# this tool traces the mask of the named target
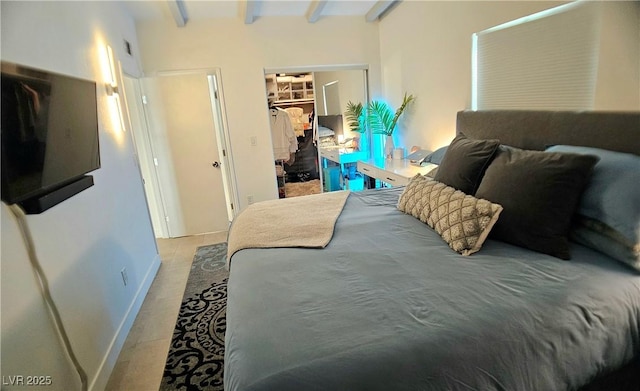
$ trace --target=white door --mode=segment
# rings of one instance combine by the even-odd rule
[[[154,151],[162,197],[165,206],[167,223],[170,237],[175,237],[228,230],[229,221],[222,178],[221,161],[219,156],[207,74],[203,72],[171,74],[142,79],[143,90],[146,97],[145,107],[148,118],[150,137]]]
[[[125,74],[123,78],[124,86],[124,90],[131,128],[132,133],[143,181],[145,192],[155,234],[159,238],[165,238],[169,236],[167,224],[164,218],[166,214],[162,200],[161,195],[156,168],[153,162],[154,154],[150,139],[142,101],[139,80]]]

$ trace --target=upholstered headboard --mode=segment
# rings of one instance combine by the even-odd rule
[[[547,146],[561,144],[594,147],[640,155],[640,112],[556,111],[545,111],[491,110],[489,111],[460,111],[457,115],[457,133],[464,133],[468,138],[479,139],[498,139],[504,144],[525,149],[536,150],[544,150]]]

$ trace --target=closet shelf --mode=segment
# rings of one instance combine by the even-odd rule
[[[304,99],[295,99],[279,100],[274,102],[274,105],[293,105],[297,104],[314,103],[314,99],[312,98],[308,98]]]
[[[314,95],[313,86],[313,77],[310,73],[305,75],[291,76],[280,76],[268,78],[267,81],[268,90],[272,91],[276,91],[278,102],[284,102],[288,103],[292,101],[303,102],[306,100],[313,100]]]

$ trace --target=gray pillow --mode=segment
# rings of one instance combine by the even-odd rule
[[[598,160],[596,156],[524,150],[502,146],[499,152],[486,171],[475,196],[502,205],[504,209],[491,234],[493,238],[563,259],[570,259],[568,237],[572,218],[582,192],[589,180],[593,167]]]
[[[448,146],[444,146],[444,147],[439,148],[427,155],[424,160],[425,163],[441,164],[443,158],[446,153]]]
[[[466,194],[470,195],[474,195],[481,181],[483,174],[493,159],[500,144],[498,140],[475,140],[466,138],[463,134],[459,134],[451,143],[448,147],[435,175],[434,179]]]
[[[612,257],[628,264],[640,271],[640,156],[595,148],[561,145],[549,147],[547,151],[587,154],[596,156],[600,159],[594,168],[590,183],[583,193],[576,212],[579,216],[575,220],[570,237],[577,242],[602,252]]]

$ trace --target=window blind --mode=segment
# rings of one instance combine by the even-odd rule
[[[478,110],[497,109],[537,109],[568,110],[593,109],[597,75],[600,22],[600,8],[597,2],[578,2],[561,6],[526,17],[477,33],[473,35],[472,94],[472,109]]]

